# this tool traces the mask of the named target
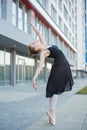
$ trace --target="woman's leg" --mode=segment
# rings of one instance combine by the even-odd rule
[[[56,120],[56,115],[55,114],[56,110],[57,98],[59,96],[54,94],[49,100],[49,109],[51,113],[54,120]]]
[[[54,94],[49,100],[49,110],[54,110],[54,112],[56,107],[57,101],[57,97],[59,96]]]
[[[52,123],[50,124],[55,125],[56,121],[56,117],[55,112],[56,110],[57,98],[59,96],[54,94],[49,100],[49,112],[47,114],[49,117],[49,123]]]

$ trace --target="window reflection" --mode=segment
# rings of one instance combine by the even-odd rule
[[[11,69],[10,62],[10,53],[5,51],[6,50],[0,50],[0,86],[5,85],[11,84],[10,83],[10,78],[11,74],[10,67]]]
[[[16,25],[16,21],[17,15],[16,17],[17,13],[16,10],[17,12],[16,0],[13,0],[12,7],[12,23],[15,27]]]
[[[34,68],[34,59],[25,57],[23,56],[16,55],[16,83],[21,83],[28,82],[33,78]]]
[[[29,9],[25,8],[25,12],[24,23],[24,30],[27,34],[28,29],[27,31],[28,25],[28,10]]]
[[[23,30],[23,10],[22,12],[23,5],[20,1],[19,3],[18,14],[18,28],[22,30]]]
[[[0,86],[3,85],[4,85],[4,51],[0,50]]]
[[[5,52],[5,74],[6,72],[5,76],[6,78],[5,79],[6,81],[5,82],[6,84],[10,84],[10,82],[11,76],[10,78],[11,74],[11,70],[9,69],[11,69],[10,60],[10,53],[9,52]]]
[[[31,80],[33,77],[33,75],[34,71],[33,73],[34,69],[34,59],[30,58],[29,58],[29,79]]]
[[[51,66],[51,63],[47,63],[47,75],[49,76],[51,68],[52,64]]]

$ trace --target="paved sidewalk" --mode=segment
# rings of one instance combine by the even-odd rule
[[[48,99],[45,98],[45,89],[46,84],[43,82],[39,82],[39,87],[37,91],[34,90],[31,83],[22,85],[18,85],[14,87],[10,86],[2,87],[0,87],[0,130],[87,130],[87,95],[80,95],[74,94],[79,90],[83,88],[83,87],[87,85],[87,79],[77,79],[76,81],[75,79],[75,84],[73,87],[72,91],[61,94],[63,95],[58,96],[57,109],[56,111],[57,115],[57,121],[56,126],[52,126],[49,124],[48,123],[48,119],[45,113],[48,109]]]
[[[63,103],[59,104],[61,105],[58,104],[56,112],[57,114],[57,122],[55,126],[50,125],[48,122],[48,117],[45,115],[38,121],[30,127],[25,130],[87,130],[87,95],[79,95],[75,94],[79,89],[83,88],[84,85],[87,85],[87,81],[85,80],[77,80],[77,83],[76,81],[72,92],[70,93],[74,94],[67,100]]]
[[[67,101],[63,104],[59,106],[59,108],[57,110],[57,122],[55,126],[52,126],[46,122],[48,122],[48,120],[47,116],[43,116],[43,118],[42,118],[30,127],[25,130],[87,130],[87,95],[75,95],[73,96]]]

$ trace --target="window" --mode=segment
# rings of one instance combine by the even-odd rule
[[[64,7],[64,16],[67,21],[68,21],[68,12],[65,6]]]
[[[62,0],[58,0],[58,7],[61,11],[62,9]]]
[[[71,27],[71,17],[69,17],[69,27]]]
[[[47,9],[48,5],[48,0],[42,0],[42,3],[43,7]]]
[[[46,72],[47,70],[47,76],[51,75],[50,74],[50,72],[52,65],[51,63],[47,63],[47,67]]]
[[[60,16],[59,17],[59,26],[62,30],[62,20]]]
[[[21,30],[23,30],[23,10],[22,7],[23,9],[23,4],[20,2],[19,2],[18,15],[18,28]]]
[[[71,13],[71,2],[69,0],[69,10]]]
[[[74,37],[72,37],[72,43],[74,46]]]
[[[46,39],[45,34],[46,36],[45,30],[46,32],[45,28],[46,28],[44,24],[43,27],[43,36],[46,41]]]
[[[71,42],[71,32],[69,32],[69,39]]]
[[[10,57],[10,53],[6,51],[5,52],[5,82],[6,86],[8,84],[10,84],[11,74],[11,70]]]
[[[0,0],[0,18],[2,18],[6,19],[6,8],[7,0]]]
[[[64,25],[64,32],[67,37],[68,37],[68,27],[67,29],[66,25]]]
[[[74,20],[74,10],[72,8],[72,17]]]
[[[2,50],[0,50],[0,57],[1,55],[0,62],[0,86],[3,85],[4,85],[4,51]]]
[[[53,45],[57,43],[57,39],[56,35],[52,32],[51,34],[51,38],[52,44]]]
[[[72,22],[72,31],[74,34],[74,24]]]
[[[56,17],[56,11],[54,7],[53,6],[52,4],[51,7],[51,15],[54,21],[55,21]]]
[[[59,45],[58,45],[61,50],[62,48],[62,44],[61,46],[62,42],[60,38],[59,39],[58,43],[59,41]]]
[[[16,0],[13,0],[12,5],[12,24],[17,27],[21,30],[22,30],[26,33],[30,33],[31,35],[31,27],[29,23],[29,18],[30,14],[28,13],[30,13],[28,8],[20,1]]]
[[[10,59],[10,54],[5,48],[4,50],[0,50],[0,57],[1,55],[0,62],[0,86],[10,84],[11,72],[11,66],[10,62],[11,64]]]
[[[45,32],[46,36],[46,41],[49,45],[49,30],[46,26]]]
[[[25,8],[24,19],[24,30],[27,34],[28,30],[28,10],[29,9]]]
[[[15,26],[17,26],[17,3],[16,5],[17,0],[13,0],[12,7],[12,24]]]
[[[47,11],[48,8],[48,0],[38,0],[41,4]]]
[[[36,23],[35,23],[37,27],[38,30],[40,30],[40,23],[39,23],[39,19],[36,17],[36,21],[35,21]],[[32,31],[33,32],[33,35],[38,40],[39,38],[38,35],[36,35],[36,33],[34,31]],[[32,29],[33,30],[33,29]]]

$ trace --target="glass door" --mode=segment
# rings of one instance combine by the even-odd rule
[[[19,60],[18,71],[18,83],[24,83],[25,79],[25,60],[20,58]]]

